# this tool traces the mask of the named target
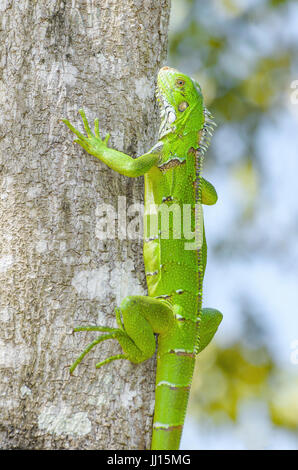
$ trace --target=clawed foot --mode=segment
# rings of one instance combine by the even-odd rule
[[[103,341],[110,339],[119,339],[119,337],[127,334],[121,330],[123,329],[117,328],[113,328],[98,326],[89,326],[85,327],[78,327],[74,329],[74,332],[83,331],[98,331],[105,332],[108,334],[101,335],[88,345],[81,354],[71,366],[70,369],[70,374],[72,374],[75,369],[80,363],[89,351],[96,345]],[[112,356],[96,364],[96,368],[99,368],[104,365],[112,361],[120,359],[128,359],[128,356],[124,354],[117,354],[119,355]]]
[[[65,123],[67,126],[78,138],[73,141],[77,143],[82,147],[89,153],[96,156],[97,153],[100,153],[100,149],[107,146],[108,141],[110,137],[110,134],[107,134],[103,141],[100,137],[99,132],[99,122],[97,117],[94,121],[94,135],[90,128],[84,111],[80,108],[79,112],[82,118],[84,125],[84,127],[88,137],[87,137],[82,134],[74,127],[72,125],[67,119],[60,120]]]

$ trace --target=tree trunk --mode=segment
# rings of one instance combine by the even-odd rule
[[[72,333],[73,326],[102,324],[115,327],[114,308],[126,294],[146,293],[141,242],[115,239],[101,240],[97,237],[98,209],[103,202],[113,205],[116,211],[118,195],[126,196],[128,206],[143,199],[143,178],[129,179],[118,175],[74,144],[71,132],[58,120],[64,116],[82,130],[78,109],[83,106],[90,123],[99,116],[101,136],[111,131],[110,145],[134,156],[148,150],[156,140],[158,123],[154,92],[156,74],[165,59],[167,30],[169,14],[169,0],[35,0],[1,0],[0,59],[0,147],[1,151],[0,174],[0,281],[1,285],[0,304],[1,333],[0,342],[0,404],[1,408],[0,445],[2,449],[20,448],[33,449],[145,449],[150,445],[154,398],[155,360],[136,366],[126,361],[116,361],[96,371],[95,363],[121,351],[117,342],[109,341],[99,345],[89,353],[71,377],[68,367],[97,333]]]

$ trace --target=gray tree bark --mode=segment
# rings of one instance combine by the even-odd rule
[[[97,236],[97,210],[102,201],[117,207],[117,195],[126,195],[128,205],[143,199],[143,178],[129,179],[118,175],[74,144],[72,134],[58,119],[66,117],[82,130],[78,109],[83,106],[90,123],[99,116],[101,136],[111,131],[111,146],[135,156],[149,149],[156,140],[158,123],[154,92],[156,74],[165,59],[169,13],[169,0],[17,0],[0,0],[0,101],[1,105],[0,126],[0,215],[0,413],[0,448],[5,449],[17,448],[36,449],[140,449],[149,448],[154,404],[155,359],[137,366],[125,361],[116,361],[98,370],[94,367],[96,362],[122,351],[115,341],[103,343],[90,352],[71,377],[68,367],[87,344],[96,337],[96,333],[72,333],[73,326],[103,324],[115,327],[114,307],[125,295],[144,293],[145,289],[141,242],[125,240],[100,240]]]

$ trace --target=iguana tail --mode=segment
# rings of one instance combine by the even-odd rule
[[[155,407],[152,442],[151,450],[177,450],[179,447],[186,411],[195,362],[195,352],[179,349],[173,349],[163,354],[159,351],[163,349],[163,338],[159,337],[159,342],[157,366],[155,402]]]

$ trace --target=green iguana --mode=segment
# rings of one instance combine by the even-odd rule
[[[216,203],[217,195],[213,186],[201,176],[203,156],[208,146],[214,125],[211,114],[204,106],[200,86],[196,81],[172,68],[164,67],[158,73],[156,95],[160,106],[161,122],[158,142],[150,151],[135,159],[121,152],[108,148],[109,133],[102,141],[99,134],[99,122],[96,118],[94,134],[90,130],[84,111],[80,110],[87,137],[74,128],[67,119],[62,120],[77,137],[75,141],[90,154],[98,158],[108,166],[119,173],[131,177],[145,176],[144,247],[144,261],[149,296],[127,296],[115,310],[118,329],[102,326],[78,327],[73,331],[99,331],[103,333],[89,345],[71,367],[71,373],[90,350],[97,344],[108,339],[117,339],[124,352],[97,363],[96,368],[117,359],[126,359],[134,363],[145,361],[154,354],[156,346],[154,333],[158,333],[155,409],[151,450],[174,450],[179,448],[196,356],[210,343],[222,319],[222,315],[217,309],[201,309],[203,280],[206,265],[207,249],[201,207],[201,203],[210,205]],[[171,216],[166,231],[158,211],[151,208],[167,207]],[[190,237],[185,228],[187,224],[195,241],[190,243]],[[177,207],[181,212],[174,222]]]

